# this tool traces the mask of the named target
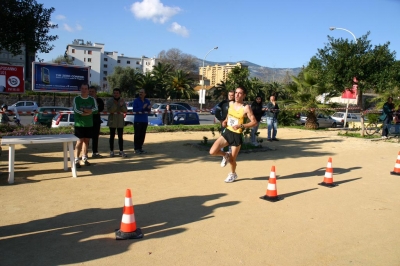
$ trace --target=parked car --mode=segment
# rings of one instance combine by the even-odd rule
[[[133,110],[133,101],[129,102],[126,102],[127,110],[128,112],[132,112]]]
[[[317,120],[317,126],[320,128],[336,128],[338,125],[337,121],[333,119],[331,118],[333,117],[323,114],[316,114]],[[305,125],[307,118],[306,114],[299,113],[299,119],[296,120],[296,123],[300,125]]]
[[[195,112],[181,112],[177,111],[179,112],[174,113],[172,124],[173,125],[198,125],[200,124],[200,120],[198,114]],[[163,124],[161,115],[160,115],[156,117],[149,118],[149,122],[148,124],[152,126],[162,126]]]
[[[217,109],[218,104],[215,105],[215,106],[210,109],[210,113],[211,115],[215,115],[216,107]]]
[[[344,122],[345,112],[335,112],[332,116],[331,115],[332,119],[336,120],[337,124],[343,126]],[[348,113],[347,116],[346,122],[360,122],[361,120],[361,115],[356,113]]]
[[[126,114],[124,118],[125,124],[125,126],[129,125],[133,125],[134,121],[134,116],[136,115],[132,114]]]
[[[187,108],[183,106],[178,104],[160,103],[154,103],[151,108],[151,112],[156,116],[160,116],[164,111],[166,107],[166,105],[170,105],[171,110],[174,111],[188,111],[188,109]]]
[[[74,126],[74,113],[60,113],[53,117],[51,127],[54,128],[70,126]],[[101,127],[107,127],[107,119],[105,119],[101,117]]]
[[[37,110],[38,113],[33,114],[33,119],[32,124],[35,125],[44,125],[48,127],[51,127],[53,118],[56,114],[57,113],[61,111],[71,111],[71,109],[67,107],[47,106],[43,106],[45,107],[39,107]],[[47,112],[48,113],[43,113],[43,112]]]
[[[193,111],[197,111],[198,110],[197,108],[192,106],[187,103],[181,102],[175,102],[171,104],[177,104],[181,105],[185,107],[189,110]]]
[[[18,112],[32,112],[37,111],[38,107],[38,104],[34,101],[18,101],[18,102],[11,105],[8,107],[11,107],[11,109],[17,108]]]

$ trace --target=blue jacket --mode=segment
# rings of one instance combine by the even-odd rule
[[[135,99],[133,103],[133,112],[145,112],[145,113],[139,114],[135,113],[134,118],[134,123],[137,122],[148,123],[148,113],[146,112],[150,112],[151,110],[151,105],[149,100],[145,98],[143,102],[140,98],[141,97],[139,97]],[[143,108],[144,104],[147,104],[146,108]]]

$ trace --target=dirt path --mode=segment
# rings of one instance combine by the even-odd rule
[[[399,149],[399,144],[381,141],[375,142],[337,136],[337,132],[317,132],[280,128],[278,136],[282,141],[265,144],[276,150],[239,155],[237,172],[239,179],[230,185],[223,182],[229,172],[229,166],[222,169],[219,165],[220,159],[186,144],[200,142],[204,137],[213,138],[210,132],[200,132],[148,134],[145,147],[147,154],[133,155],[132,135],[125,136],[127,159],[116,157],[91,160],[92,166],[78,169],[78,179],[71,178],[71,172],[63,172],[62,147],[34,145],[16,147],[15,185],[7,185],[7,147],[3,147],[0,169],[0,251],[0,265],[225,265],[400,265],[400,176],[391,176]],[[120,224],[126,188],[131,189],[137,224],[146,236],[140,240],[115,241],[114,231]],[[274,203],[259,199],[266,191],[271,165],[276,167],[278,194],[285,199]],[[329,156],[333,159],[334,180],[338,187],[328,188],[318,185],[323,179]],[[99,148],[103,155],[108,155],[108,138],[102,135]],[[266,131],[262,129],[261,136],[266,137]]]

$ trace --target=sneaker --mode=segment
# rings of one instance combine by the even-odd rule
[[[75,161],[75,167],[77,168],[81,168],[81,166],[79,162],[80,161]]]
[[[89,166],[92,164],[89,163],[87,158],[85,159],[83,159],[83,160],[85,166]]]
[[[272,142],[272,139],[267,139],[267,141]]]
[[[143,154],[147,152],[141,149],[139,150],[139,154]]]
[[[128,157],[127,156],[124,152],[125,151],[121,151],[119,152],[119,156],[120,156],[124,158]]]
[[[389,137],[385,136],[380,137],[383,139],[387,139]]]
[[[280,141],[276,138],[272,138],[272,141]]]
[[[220,167],[224,167],[226,166],[229,159],[230,153],[225,153],[225,155],[224,155],[220,165],[222,166]]]
[[[110,151],[110,157],[114,157],[114,151]]]
[[[224,180],[226,183],[230,183],[234,182],[237,178],[238,177],[236,173],[232,173],[228,174],[228,177]]]
[[[103,156],[98,153],[93,153],[92,156],[92,158],[103,158]]]

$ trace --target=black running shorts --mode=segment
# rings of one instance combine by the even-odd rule
[[[222,135],[225,139],[228,142],[229,146],[238,146],[242,145],[243,141],[243,137],[241,133],[237,133],[233,132],[226,128],[225,128],[222,133]]]
[[[74,130],[74,135],[78,138],[80,139],[85,138],[92,138],[93,134],[93,127],[75,127]]]

